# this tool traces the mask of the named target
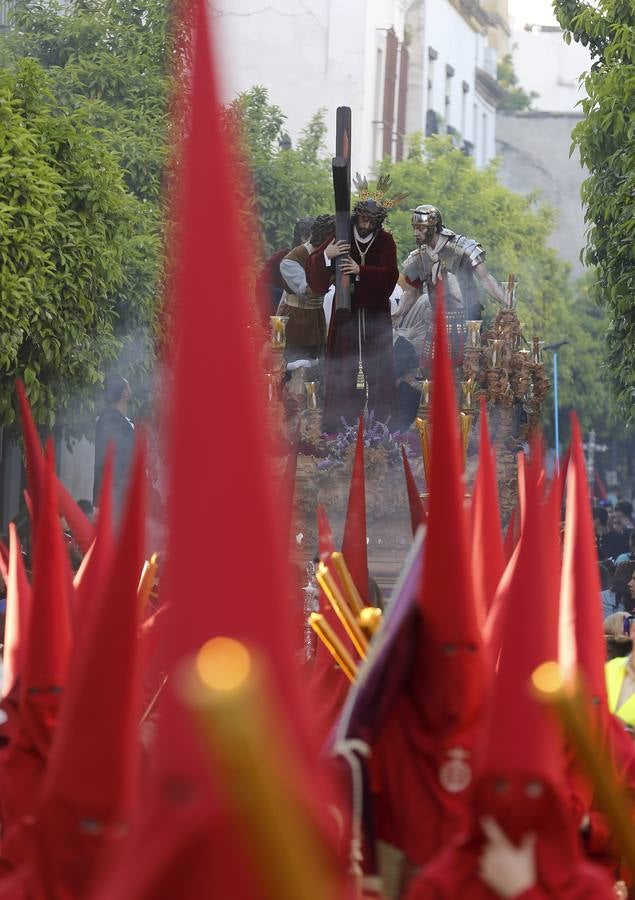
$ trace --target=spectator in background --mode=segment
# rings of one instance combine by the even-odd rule
[[[110,444],[113,449],[113,508],[116,519],[122,509],[134,448],[134,425],[128,415],[132,392],[128,381],[120,375],[111,375],[106,378],[105,391],[105,409],[98,418],[96,428],[93,503],[98,506],[106,454]]]
[[[635,571],[635,561],[633,562],[625,562],[616,567],[612,583],[612,589],[615,595],[615,609],[619,610],[623,609],[630,613],[635,609],[635,599],[632,588],[633,582],[633,574]]]
[[[595,506],[593,509],[593,520],[597,551],[599,560],[607,558],[603,551],[604,536],[608,530],[608,511],[606,507],[602,506]]]
[[[629,553],[629,539],[633,528],[632,521],[632,513],[633,509],[632,504],[628,501],[623,500],[618,502],[615,507],[609,518],[609,527],[604,539],[605,554],[617,560],[620,555]]]
[[[635,561],[635,529],[631,529],[628,531],[629,545],[629,549],[628,553],[620,554],[615,561],[617,566],[618,565],[624,562]]]
[[[609,616],[604,620],[603,627],[607,651],[607,660],[627,656],[632,652],[633,642],[629,634],[625,633],[625,624],[628,620],[628,614],[624,612],[616,612]]]
[[[627,656],[617,656],[606,663],[605,668],[606,681],[609,710],[631,728],[635,727],[635,663],[632,652]],[[632,640],[635,636],[635,616],[627,615],[623,621],[623,633]],[[635,579],[631,579],[629,586],[635,599]]]
[[[612,588],[612,577],[607,567],[604,563],[600,562],[599,567],[601,590],[601,599],[603,611],[603,616],[605,619],[617,611],[615,594]]]

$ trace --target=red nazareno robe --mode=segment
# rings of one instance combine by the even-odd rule
[[[550,809],[542,826],[537,829],[536,855],[537,871],[537,884],[516,896],[514,900],[609,900],[613,895],[613,881],[605,871],[587,861],[582,854],[575,825],[568,817],[564,799],[550,801]],[[479,863],[484,843],[476,823],[468,836],[454,840],[429,866],[424,868],[412,883],[406,896],[408,900],[495,900],[501,895],[488,887],[479,877]],[[522,810],[518,812],[522,819]]]
[[[368,409],[374,412],[377,419],[385,423],[394,407],[395,389],[392,326],[389,299],[399,277],[395,242],[390,234],[380,228],[369,247],[357,280],[352,278],[352,313],[335,309],[330,322],[327,349],[327,361],[323,424],[324,431],[340,430],[342,417],[349,424],[356,422],[365,405],[365,391],[356,388],[359,357],[359,326],[358,311],[364,311],[361,319],[362,341],[362,361],[368,385]],[[313,292],[325,294],[335,273],[335,265],[326,266],[324,254],[327,241],[310,256],[307,265],[307,281]],[[351,240],[350,257],[360,265],[361,259],[355,240]]]

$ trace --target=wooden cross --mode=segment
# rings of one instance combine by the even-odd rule
[[[351,108],[338,106],[336,114],[336,154],[332,161],[332,169],[335,203],[335,240],[350,242],[351,218],[350,214],[351,192]],[[341,272],[342,263],[346,256],[336,257],[335,303],[337,310],[351,310],[350,276]]]

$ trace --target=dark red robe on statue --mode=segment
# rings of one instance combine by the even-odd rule
[[[334,431],[340,429],[342,417],[349,424],[355,423],[363,410],[366,398],[365,391],[356,388],[359,357],[359,328],[358,311],[363,311],[362,323],[362,361],[368,384],[368,409],[374,411],[376,418],[385,423],[394,408],[395,386],[392,328],[389,298],[398,280],[396,245],[391,235],[380,228],[373,240],[367,252],[365,264],[360,267],[359,281],[352,279],[352,312],[334,309],[329,326],[323,424],[324,431]],[[307,268],[307,280],[312,290],[323,295],[328,290],[335,272],[335,263],[327,267],[324,255],[325,243],[309,257]],[[361,259],[356,244],[352,239],[350,255],[360,265]]]

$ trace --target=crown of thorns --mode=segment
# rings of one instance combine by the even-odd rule
[[[375,188],[371,191],[366,177],[362,177],[358,172],[353,181],[358,196],[358,202],[363,203],[370,200],[373,200],[382,207],[386,213],[407,198],[410,194],[406,193],[397,194],[392,197],[388,197],[388,193],[390,189],[391,179],[390,175],[383,175],[379,176]]]

